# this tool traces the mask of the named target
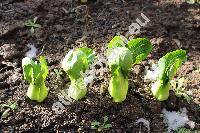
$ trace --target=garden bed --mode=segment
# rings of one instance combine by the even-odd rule
[[[0,42],[0,104],[12,103],[16,102],[18,106],[15,110],[9,111],[8,117],[0,120],[0,131],[5,132],[97,132],[91,128],[91,122],[96,121],[103,121],[104,116],[108,116],[108,121],[113,127],[103,132],[147,132],[147,128],[143,125],[135,123],[140,118],[144,118],[150,122],[150,131],[153,133],[161,133],[167,130],[167,125],[163,122],[162,111],[165,108],[170,111],[178,111],[182,108],[187,108],[189,120],[196,122],[194,130],[200,130],[200,29],[200,4],[189,4],[177,1],[168,2],[156,0],[155,1],[145,0],[124,1],[116,0],[89,1],[85,6],[76,1],[60,0],[55,1],[51,0],[30,0],[26,1],[22,0],[5,0],[0,2],[0,27],[1,31]],[[140,34],[135,37],[145,37],[149,38],[154,46],[153,50],[147,59],[140,64],[134,66],[129,76],[129,88],[127,97],[125,101],[121,103],[114,103],[107,90],[110,77],[109,69],[105,63],[103,66],[103,71],[89,88],[86,97],[79,101],[74,101],[69,105],[65,106],[63,114],[56,114],[52,107],[54,103],[58,101],[58,94],[68,86],[70,81],[64,72],[59,76],[54,73],[55,69],[61,70],[60,63],[69,50],[75,48],[85,46],[92,48],[98,54],[104,53],[108,42],[118,33],[124,36],[132,22],[136,22],[136,18],[140,18],[142,12],[151,20],[146,26],[141,28]],[[183,98],[177,98],[172,90],[169,97],[168,101],[160,102],[153,98],[152,94],[150,93],[148,83],[144,82],[144,76],[150,60],[157,60],[168,52],[181,48],[187,50],[188,59],[183,65],[178,73],[176,78],[183,77],[187,79],[186,90],[191,91],[192,95],[192,99],[189,103]],[[49,75],[47,79],[47,86],[50,90],[47,99],[41,103],[34,102],[27,98],[26,93],[29,84],[23,80],[23,73],[21,63],[30,44],[35,46],[38,50],[37,55],[43,55],[47,58],[49,67]],[[32,36],[30,30],[23,25],[28,19],[32,19],[38,17],[37,23],[41,24],[41,28],[37,28]],[[0,112],[0,117],[2,114],[4,110]]]

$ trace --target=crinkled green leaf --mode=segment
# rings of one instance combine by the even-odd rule
[[[118,69],[119,66],[120,68],[123,72],[124,76],[128,76],[128,73],[132,66],[132,56],[130,50],[124,47],[118,47],[114,49],[113,49],[108,58],[108,64],[113,74],[114,74],[115,70]]]
[[[147,58],[148,54],[152,51],[152,45],[150,41],[148,39],[144,38],[138,38],[131,40],[128,42],[128,46],[127,46],[131,52],[133,57],[133,64],[136,64]]]
[[[24,58],[23,58],[22,63],[24,78],[26,80],[30,83],[32,83],[34,80],[32,74],[33,76],[33,67],[35,63],[34,62],[31,58],[27,57],[26,57]]]
[[[78,49],[69,51],[65,57],[62,63],[62,68],[66,71],[69,76],[75,79],[78,79],[80,77],[81,73],[81,71],[84,72],[88,69],[90,63],[94,60],[95,56],[93,51],[91,50],[93,49],[87,48],[80,48]]]
[[[117,47],[122,47],[126,45],[123,39],[119,36],[115,36],[109,43],[108,45],[108,49],[113,49]]]
[[[84,54],[86,54],[88,62],[90,63],[88,64],[92,63],[95,57],[95,54],[93,50],[89,48],[85,47],[84,48],[80,48],[77,50],[81,50]]]
[[[29,83],[33,83],[31,82],[34,81],[33,76],[32,78],[33,72],[33,66],[29,64],[30,65],[28,65],[23,68],[24,70],[24,79],[28,81]]]
[[[39,61],[40,63],[42,76],[45,80],[48,74],[48,67],[46,59],[42,56],[41,55]]]
[[[80,50],[76,50],[72,51],[69,51],[69,52],[64,59],[62,63],[62,67],[67,73],[70,77],[74,79],[78,79],[81,75],[81,71],[83,72],[87,69],[89,65],[87,57],[85,53]]]
[[[173,78],[182,64],[187,58],[186,51],[184,50],[177,50],[166,54],[165,56],[160,59],[158,63],[158,67],[160,71],[159,79],[163,79],[165,83],[166,82],[167,82]]]
[[[33,80],[34,85],[41,86],[39,85],[43,84],[43,80],[44,81],[42,76],[43,74],[42,69],[41,71],[41,67],[39,63],[35,62],[35,65],[33,67],[33,78],[34,82]]]

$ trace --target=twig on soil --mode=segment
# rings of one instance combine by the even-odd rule
[[[5,11],[4,10],[0,10],[0,12],[8,13],[9,12],[13,12],[13,10],[9,10]]]
[[[64,13],[68,14],[70,12],[68,11],[63,7],[62,6],[62,11],[63,9]]]

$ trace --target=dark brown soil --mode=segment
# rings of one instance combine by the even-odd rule
[[[196,123],[195,129],[200,129],[200,111],[199,107],[200,101],[200,5],[196,4],[191,5],[177,0],[171,0],[169,3],[164,0],[112,0],[108,1],[104,0],[88,0],[87,5],[83,5],[76,1],[68,0],[0,0],[0,84],[0,104],[12,102],[17,102],[18,106],[17,110],[10,111],[9,116],[5,119],[0,119],[0,131],[5,132],[96,132],[96,130],[92,130],[90,126],[91,122],[96,120],[102,121],[104,116],[109,116],[109,121],[112,125],[111,129],[104,131],[113,133],[130,132],[147,132],[146,128],[135,123],[137,119],[143,117],[150,121],[151,133],[162,133],[166,128],[163,119],[160,115],[163,108],[170,110],[178,110],[183,107],[187,107],[189,118]],[[98,78],[90,89],[85,98],[66,107],[62,115],[57,115],[52,109],[53,103],[58,101],[57,96],[65,84],[70,83],[64,74],[61,78],[56,78],[52,70],[56,68],[60,69],[60,63],[67,52],[71,49],[83,45],[78,42],[86,42],[87,46],[94,49],[98,53],[104,52],[101,47],[106,47],[106,43],[117,33],[125,35],[131,23],[135,22],[136,18],[140,18],[141,11],[151,20],[148,24],[142,28],[138,37],[148,37],[154,45],[154,50],[147,60],[135,66],[130,75],[129,86],[129,91],[126,100],[122,103],[118,104],[113,102],[106,89],[109,79],[106,73]],[[147,90],[147,83],[144,83],[143,78],[145,66],[150,58],[156,60],[166,53],[179,48],[187,50],[188,56],[188,60],[182,67],[177,76],[187,78],[189,81],[186,88],[192,91],[193,95],[193,100],[190,104],[182,98],[178,98],[172,93],[167,101],[161,103],[155,100]],[[34,44],[40,52],[37,53],[45,55],[48,60],[50,69],[50,75],[47,80],[47,85],[50,90],[48,98],[44,102],[39,104],[31,101],[26,97],[26,92],[29,85],[23,79],[21,61],[28,49],[27,44]],[[38,23],[42,26],[31,36],[29,29],[24,26],[25,21],[38,17]]]

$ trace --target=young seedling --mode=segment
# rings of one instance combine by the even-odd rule
[[[3,108],[7,108],[6,109],[3,113],[1,117],[2,118],[7,118],[9,114],[10,111],[13,110],[17,109],[18,107],[17,102],[13,102],[15,103],[4,104],[0,105],[0,111],[4,110],[3,109]]]
[[[186,55],[186,51],[184,50],[177,50],[166,54],[165,56],[160,59],[159,58],[157,69],[159,71],[157,76],[156,74],[156,82],[153,84],[152,85],[151,91],[152,91],[154,97],[158,99],[159,101],[163,101],[168,99],[169,95],[170,86],[170,82],[176,74],[179,69],[184,61],[185,61],[187,57]]]
[[[187,133],[192,132],[188,129],[184,128],[178,128],[176,131],[176,133]]]
[[[99,132],[103,130],[108,129],[112,127],[112,125],[108,123],[108,117],[107,116],[104,116],[103,120],[104,119],[103,124],[99,123],[101,122],[96,121],[92,122],[91,125],[91,129],[97,129],[98,133]]]
[[[54,69],[54,73],[52,73],[56,75],[57,79],[60,79],[62,74],[63,74],[63,73],[61,69]]]
[[[25,27],[26,25],[29,29],[30,27],[30,31],[32,35],[34,33],[36,28],[40,28],[41,26],[41,25],[36,23],[36,22],[38,18],[36,17],[32,20],[30,19],[25,22]]]
[[[84,75],[81,74],[86,72],[85,71],[89,68],[90,63],[91,64],[95,57],[95,55],[92,49],[88,48],[84,47],[86,48],[79,48],[74,50],[70,50],[65,57],[62,62],[62,66],[63,70],[67,73],[71,81],[71,84],[68,90],[68,95],[72,98],[76,100],[78,100],[82,98],[86,95],[87,89],[86,84],[84,81]]]
[[[186,79],[184,78],[180,78],[176,80],[172,80],[170,83],[175,92],[175,95],[178,97],[182,97],[189,103],[192,99],[190,95],[188,95],[188,91],[185,90],[187,89],[183,86],[186,81]]]
[[[108,90],[110,94],[115,102],[121,102],[125,100],[126,98],[127,93],[128,89],[128,75],[132,65],[139,63],[146,58],[151,51],[152,49],[152,45],[148,39],[144,38],[139,38],[128,41],[127,44],[123,41],[125,40],[119,36],[115,36],[110,42],[108,45],[108,52],[107,50],[108,58],[108,63],[112,76],[110,81]]]
[[[27,57],[23,58],[22,63],[23,71],[24,75],[24,79],[28,81],[30,84],[27,92],[27,96],[32,100],[34,100],[38,102],[41,102],[46,98],[48,94],[48,90],[46,86],[45,85],[45,81],[48,74],[48,68],[46,60],[43,56],[40,56],[39,60],[39,64],[36,60],[35,63],[31,58]]]

